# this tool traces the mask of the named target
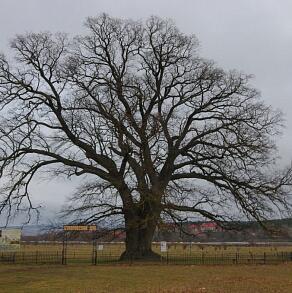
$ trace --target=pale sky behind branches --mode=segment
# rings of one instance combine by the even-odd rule
[[[83,24],[87,16],[95,16],[104,12],[116,17],[138,19],[145,19],[152,15],[173,19],[181,31],[190,34],[195,34],[200,42],[200,56],[215,60],[217,64],[225,69],[236,69],[255,76],[252,83],[260,91],[266,103],[283,112],[286,122],[282,137],[278,139],[279,153],[282,163],[289,164],[292,158],[292,19],[292,0],[286,0],[147,0],[38,0],[0,0],[0,52],[9,53],[9,41],[17,34],[45,31],[58,32],[66,32],[72,35],[79,34],[85,31]],[[44,181],[33,185],[32,192],[34,201],[44,206],[43,218],[54,214],[64,202],[65,197],[69,195],[78,182],[66,180],[62,178],[54,181]]]

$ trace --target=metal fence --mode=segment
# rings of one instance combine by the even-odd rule
[[[245,264],[274,264],[288,262],[292,262],[292,251],[288,252],[269,253],[227,253],[209,254],[205,253],[179,254],[166,252],[161,254],[161,258],[154,261],[152,260],[147,263],[165,265],[169,264],[174,265],[200,265]],[[4,251],[0,253],[0,263],[25,264],[85,264],[100,265],[113,264],[134,263],[134,260],[120,261],[118,254],[100,253],[97,251],[88,252],[88,253],[76,251],[65,252],[63,251],[48,251],[50,252],[40,251],[25,252],[17,251]]]
[[[0,252],[0,263],[5,263],[26,264],[58,264],[62,262],[62,253],[58,251],[54,252],[50,252],[38,251],[30,252],[10,251],[3,251],[5,252]]]

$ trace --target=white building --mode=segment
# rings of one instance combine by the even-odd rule
[[[17,228],[0,228],[0,249],[9,249],[18,248],[20,247],[21,229]]]

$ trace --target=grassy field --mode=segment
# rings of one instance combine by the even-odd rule
[[[231,266],[154,266],[148,265],[140,266],[136,265],[130,266],[82,266],[78,265],[58,266],[45,266],[5,265],[0,265],[0,293],[28,292],[30,293],[39,292],[51,292],[90,293],[97,292],[112,293],[119,292],[123,293],[138,292],[142,293],[169,292],[175,293],[208,292],[230,292],[234,293],[247,292],[257,293],[282,292],[292,293],[292,264],[282,264],[278,265],[269,265],[247,266],[243,265]]]
[[[292,252],[292,246],[280,246],[275,243],[275,245],[265,246],[243,246],[221,245],[215,245],[191,244],[173,243],[168,245],[168,249],[169,253],[180,254],[186,254],[199,253],[203,252],[211,255],[225,253],[234,253],[238,252],[243,253],[263,253]],[[26,252],[35,251],[62,251],[62,243],[48,243],[50,244],[43,243],[29,244],[22,244],[20,251]],[[119,243],[112,243],[103,244],[103,253],[117,255],[122,253],[124,249],[124,245]],[[92,253],[92,244],[68,243],[68,251],[70,252],[79,251],[77,252]],[[160,252],[160,243],[156,243],[152,245],[153,251]]]
[[[292,262],[275,265],[227,265],[169,265],[137,264],[133,265],[125,264],[91,266],[92,244],[79,244],[69,243],[67,252],[69,261],[67,266],[57,265],[38,265],[34,258],[38,255],[38,262],[42,253],[54,254],[58,253],[60,259],[62,248],[62,243],[39,244],[22,244],[19,253],[20,259],[22,254],[32,254],[32,266],[24,262],[20,265],[14,264],[0,264],[0,293],[13,292],[77,292],[81,293],[104,292],[110,293],[119,292],[125,293],[132,292],[149,293],[162,292],[182,293],[201,292],[250,292],[254,293],[261,292],[292,292]],[[270,255],[285,252],[292,252],[292,246],[226,246],[173,244],[168,246],[170,254],[191,256],[203,254],[207,256],[226,255],[235,253],[260,255],[266,253]],[[117,259],[124,248],[123,244],[112,243],[104,245],[103,251],[98,251],[98,260],[103,255],[112,255],[113,259]],[[159,253],[160,244],[154,244],[153,249]]]

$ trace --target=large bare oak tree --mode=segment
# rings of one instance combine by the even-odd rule
[[[123,217],[126,234],[126,249],[121,258],[156,257],[150,248],[154,232],[162,217],[177,220],[196,214],[223,224],[234,215],[244,216],[261,222],[276,210],[281,211],[288,208],[287,192],[292,179],[289,167],[283,171],[275,171],[276,146],[273,140],[281,128],[282,121],[281,114],[263,103],[258,92],[249,83],[250,76],[235,71],[225,72],[212,62],[199,57],[197,39],[180,32],[172,22],[153,17],[144,22],[118,19],[103,15],[95,18],[88,18],[86,24],[89,34],[71,39],[64,34],[34,33],[16,36],[10,45],[16,57],[11,62],[2,54],[0,58],[0,94],[1,112],[0,135],[0,166],[2,185],[1,211],[10,213],[14,210],[34,208],[29,196],[29,186],[39,172],[44,171],[54,175],[79,176],[84,179],[84,184],[75,195],[68,212],[77,212],[84,222],[95,222],[107,217]]]

